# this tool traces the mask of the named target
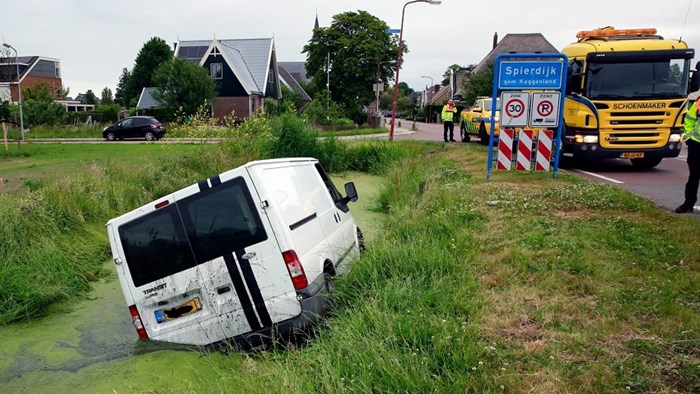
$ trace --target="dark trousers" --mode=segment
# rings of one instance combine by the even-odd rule
[[[448,141],[448,129],[449,131],[449,141],[454,140],[454,123],[451,121],[444,121],[444,141]]]
[[[697,197],[700,180],[700,142],[692,140],[687,140],[687,161],[689,172],[688,180],[685,187],[685,198],[684,205],[689,206],[694,206],[697,201]]]

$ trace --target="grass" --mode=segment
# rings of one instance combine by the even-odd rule
[[[369,252],[335,283],[337,308],[306,345],[251,354],[205,355],[192,368],[203,371],[196,382],[187,381],[187,390],[199,392],[230,391],[230,387],[244,387],[251,392],[635,392],[696,392],[700,390],[700,243],[700,227],[693,218],[675,216],[628,192],[561,173],[555,181],[545,174],[494,173],[490,182],[483,179],[484,148],[475,144],[451,145],[411,142],[314,142],[303,135],[282,135],[281,131],[299,127],[293,119],[284,119],[281,126],[260,125],[246,134],[254,143],[187,146],[137,175],[116,158],[107,166],[91,167],[91,176],[77,176],[56,186],[46,184],[8,197],[2,211],[3,234],[19,234],[6,242],[0,261],[0,278],[15,277],[18,249],[23,239],[37,232],[56,241],[40,245],[59,254],[66,244],[59,234],[82,240],[66,251],[67,256],[86,248],[84,256],[67,260],[70,269],[82,269],[87,283],[100,273],[87,261],[108,259],[106,239],[91,234],[92,223],[103,221],[98,212],[119,213],[166,192],[255,157],[301,152],[323,155],[340,172],[359,169],[382,175],[384,183],[371,208],[385,218],[368,242]],[[46,256],[39,254],[30,266],[37,267]],[[2,300],[23,293],[3,292]],[[84,244],[102,247],[81,248]]]

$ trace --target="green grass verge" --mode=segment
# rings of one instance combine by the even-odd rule
[[[41,305],[10,309],[6,304],[25,293],[28,301],[37,293],[50,284],[43,281],[34,290],[31,282],[44,274],[71,279],[60,272],[82,272],[83,282],[50,292],[56,297],[69,297],[100,274],[88,260],[103,261],[108,258],[107,242],[91,230],[109,214],[121,213],[172,190],[248,160],[281,153],[324,156],[324,163],[338,171],[360,169],[383,175],[386,181],[372,207],[386,218],[369,243],[369,252],[335,283],[335,312],[322,323],[315,337],[303,346],[251,354],[207,355],[201,360],[202,378],[187,385],[196,392],[230,391],[230,387],[244,387],[251,392],[669,392],[694,392],[700,390],[700,291],[700,243],[700,227],[693,218],[679,217],[653,207],[652,203],[616,188],[561,174],[555,181],[546,174],[495,173],[490,181],[483,180],[484,148],[473,144],[452,145],[410,142],[326,142],[313,139],[292,119],[281,119],[283,127],[261,122],[236,144],[195,145],[166,157],[139,173],[117,161],[55,185],[43,184],[0,199],[2,234],[13,234],[0,258],[0,292],[18,280],[17,286],[0,295],[4,315],[31,316]],[[86,251],[73,260],[55,256],[47,268],[39,265],[54,254],[75,254],[75,248]],[[32,257],[24,249],[47,249]],[[68,249],[66,239],[82,239]]]

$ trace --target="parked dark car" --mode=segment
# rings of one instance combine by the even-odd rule
[[[104,128],[103,133],[103,138],[109,141],[113,141],[118,139],[133,138],[143,138],[149,141],[158,140],[162,138],[166,132],[165,128],[158,120],[153,117],[147,116],[131,116],[123,119],[117,123]]]

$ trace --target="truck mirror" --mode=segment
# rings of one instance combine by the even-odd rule
[[[346,194],[347,195],[346,200],[349,201],[354,202],[358,200],[358,195],[355,186],[353,182],[349,182],[345,184],[345,188]]]

